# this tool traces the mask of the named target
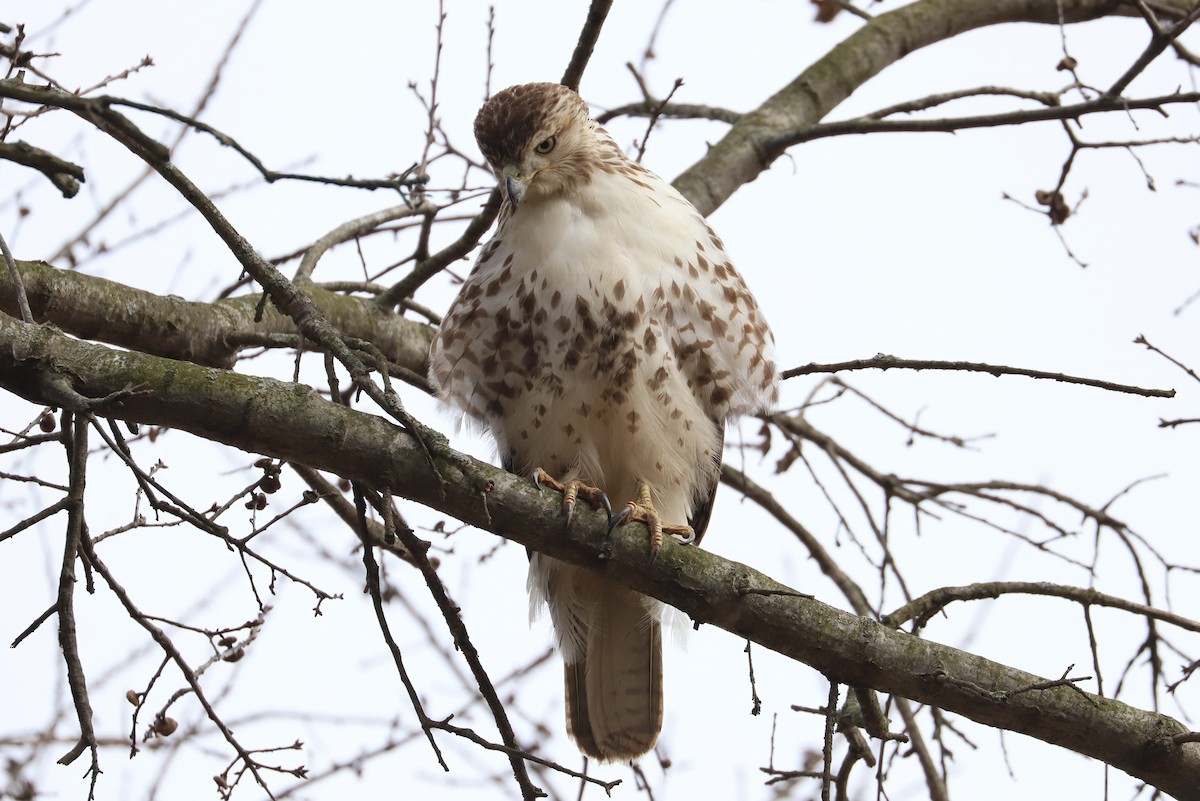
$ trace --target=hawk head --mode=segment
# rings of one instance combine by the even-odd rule
[[[486,102],[476,117],[474,131],[480,149],[502,183],[507,200],[512,204],[535,202],[563,192],[569,192],[587,184],[598,161],[598,151],[601,140],[597,135],[598,127],[591,121],[587,105],[575,92],[562,85],[550,83],[533,83],[511,87],[498,93]]]

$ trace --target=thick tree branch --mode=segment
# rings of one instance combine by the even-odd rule
[[[284,277],[274,265],[266,261],[220,210],[172,160],[170,150],[113,108],[122,99],[104,96],[89,99],[50,88],[31,86],[20,80],[0,80],[0,96],[44,106],[66,109],[99,128],[156,172],[198,211],[245,271],[258,283],[277,308],[293,320],[301,333],[344,367],[357,387],[415,434],[421,428],[400,404],[398,397],[391,388],[387,373],[383,373],[384,387],[380,387],[371,379],[371,371],[342,334],[332,326],[310,296]]]
[[[1048,23],[1079,22],[1117,14],[1133,14],[1131,6],[1110,0],[921,0],[873,18],[753,111],[742,116],[719,142],[709,149],[705,156],[676,179],[674,184],[705,216],[714,212],[742,185],[753,180],[792,144],[869,79],[916,50],[983,26],[1014,22]],[[1168,4],[1182,16],[1195,6],[1194,0],[1173,0]]]
[[[308,387],[202,367],[76,341],[47,328],[0,317],[0,385],[38,403],[41,383],[30,376],[49,369],[70,379],[81,394],[101,397],[132,383],[150,390],[125,398],[113,416],[177,428],[242,449],[302,463],[389,490],[572,564],[583,565],[679,608],[701,623],[710,623],[816,668],[840,683],[876,689],[946,709],[985,724],[1020,732],[1104,761],[1180,799],[1200,799],[1200,745],[1175,740],[1188,729],[1171,718],[1062,686],[1028,692],[1044,679],[956,649],[923,640],[803,596],[751,568],[697,549],[668,544],[653,565],[645,560],[645,535],[635,528],[609,536],[603,514],[577,511],[575,527],[564,535],[558,496],[535,489],[528,481],[451,450],[436,432],[422,431],[442,480],[433,474],[415,439],[387,420],[330,403]]]
[[[297,324],[271,306],[263,310],[262,321],[254,321],[260,296],[248,295],[207,303],[187,301],[176,296],[162,296],[87,274],[55,268],[43,262],[16,261],[36,322],[49,322],[78,337],[99,341],[155,355],[223,368],[232,367],[246,340],[273,335],[297,336]],[[333,325],[348,337],[372,342],[389,360],[423,376],[433,330],[427,325],[379,310],[373,299],[347,296],[310,285],[305,291]],[[6,272],[0,270],[0,310],[13,314],[17,312],[17,289]]]

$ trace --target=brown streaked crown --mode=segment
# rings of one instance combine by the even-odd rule
[[[493,168],[499,170],[507,163],[523,163],[534,146],[547,137],[560,134],[570,125],[586,123],[590,116],[586,103],[572,90],[559,84],[549,83],[532,83],[510,87],[498,93],[488,100],[478,113],[474,125],[475,136],[482,152]]]

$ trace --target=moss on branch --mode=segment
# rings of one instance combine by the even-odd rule
[[[426,457],[411,436],[385,419],[329,402],[309,387],[80,342],[49,328],[2,317],[0,321],[0,385],[37,402],[46,402],[30,377],[44,372],[68,378],[77,393],[98,398],[132,386],[139,390],[103,413],[133,421],[173,427],[244,450],[301,463],[378,486],[555,557],[607,573],[617,581],[670,603],[702,623],[711,623],[813,667],[841,683],[872,688],[935,705],[991,726],[1017,731],[1105,761],[1181,799],[1200,799],[1200,744],[1175,741],[1187,728],[1169,717],[1058,685],[1008,666],[894,630],[868,618],[847,613],[790,589],[752,568],[698,549],[668,543],[656,563],[648,564],[645,532],[637,526],[609,535],[601,513],[581,509],[571,530],[564,533],[557,495],[535,489],[530,482],[455,451],[435,431],[422,431],[441,479],[431,474]]]

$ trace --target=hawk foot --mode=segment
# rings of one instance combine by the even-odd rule
[[[562,508],[566,515],[566,526],[570,526],[577,501],[580,497],[595,508],[604,510],[610,522],[610,530],[613,517],[610,503],[606,494],[600,489],[593,487],[578,479],[572,479],[565,482],[560,482],[543,469],[539,467],[534,470],[532,477],[533,483],[539,488],[546,487],[564,494]]]
[[[664,524],[652,502],[649,486],[644,483],[640,483],[637,500],[628,502],[617,514],[610,519],[609,533],[618,526],[632,522],[641,522],[646,525],[650,538],[649,562],[653,563],[657,558],[661,550],[664,534],[675,538],[682,544],[692,544],[696,539],[695,529],[688,525],[678,525]]]

